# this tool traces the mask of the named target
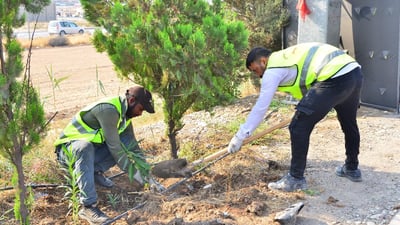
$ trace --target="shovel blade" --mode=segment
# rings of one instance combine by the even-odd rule
[[[187,167],[188,164],[186,159],[174,159],[170,160],[167,160],[156,163],[153,167],[151,171],[151,173],[155,176],[159,178],[177,178],[188,177],[192,176],[192,172],[190,168]]]

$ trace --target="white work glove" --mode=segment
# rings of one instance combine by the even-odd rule
[[[134,175],[134,179],[142,185],[144,185],[145,181],[144,181],[142,176],[139,170],[138,169]]]
[[[156,192],[153,190],[159,191],[157,192],[161,192],[167,189],[164,186],[158,182],[150,175],[148,175],[150,176],[146,179],[150,186],[150,189],[152,192]],[[140,183],[142,185],[146,182],[143,178],[139,170],[135,173],[134,178],[134,179]]]
[[[166,190],[166,189],[163,185],[158,182],[152,177],[149,178],[150,189],[153,193],[155,191],[153,190],[158,190],[156,191],[160,193],[162,192]]]
[[[250,132],[246,132],[245,130],[247,129],[243,129],[243,125],[242,124],[240,128],[235,135],[231,140],[228,147],[228,153],[234,153],[240,150],[243,143],[244,139],[249,137],[250,136]]]
[[[243,139],[239,138],[236,134],[231,140],[228,147],[228,152],[230,153],[234,153],[240,150],[241,147],[243,143]]]

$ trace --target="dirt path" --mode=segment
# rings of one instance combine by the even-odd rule
[[[297,225],[318,225],[345,224],[358,225],[363,224],[368,225],[389,224],[400,208],[400,158],[398,157],[400,150],[398,146],[400,142],[400,116],[393,113],[365,107],[361,107],[358,118],[361,135],[360,158],[360,167],[363,177],[363,182],[357,183],[352,182],[345,178],[338,177],[334,174],[335,168],[344,162],[344,138],[337,120],[332,115],[320,122],[316,127],[311,137],[306,176],[309,188],[305,196],[299,197],[298,201],[302,201],[306,204],[298,216]],[[285,166],[289,165],[290,144],[288,140],[288,132],[285,128],[278,141],[273,144],[265,146],[261,145],[243,146],[243,154],[248,155],[261,154],[266,159],[276,160],[280,161],[283,157]],[[237,115],[239,111],[244,109],[235,107],[227,107],[212,117],[205,117],[204,114],[199,114],[185,121],[186,126],[181,133],[190,133],[199,128],[188,124],[209,124],[218,117],[219,123],[225,123],[230,120],[235,120],[224,115]],[[285,194],[268,191],[274,197],[267,202],[279,201],[283,199],[293,197],[293,194]],[[235,163],[240,164],[240,159],[231,159],[229,164],[215,166],[217,167],[228,167]],[[286,207],[296,201],[292,199],[287,202]],[[279,175],[284,175],[288,170],[281,170]],[[248,167],[247,172],[252,171],[252,167]],[[395,225],[400,223],[393,222],[389,225]],[[221,121],[222,117],[228,121]],[[208,131],[213,130],[211,125]],[[286,206],[281,203],[279,207]],[[260,176],[254,179],[262,179]],[[242,172],[246,173],[246,169]]]
[[[326,120],[319,124],[312,137],[312,142],[309,154],[308,168],[306,175],[311,189],[317,192],[317,196],[308,196],[306,206],[301,214],[303,217],[316,219],[315,223],[304,222],[300,224],[341,224],[345,222],[349,224],[388,224],[400,205],[400,161],[399,155],[400,131],[400,121],[398,115],[390,115],[380,111],[364,108],[359,114],[359,127],[361,132],[360,161],[360,167],[363,177],[363,182],[355,183],[343,178],[339,178],[334,175],[335,166],[342,164],[344,157],[343,134],[342,136],[337,120]],[[371,111],[380,112],[374,115]]]
[[[90,45],[85,46],[65,47],[38,49],[32,50],[31,71],[31,75],[34,86],[38,88],[44,101],[44,105],[47,112],[61,111],[66,110],[76,110],[85,105],[105,96],[112,96],[121,94],[133,83],[128,81],[123,81],[117,77],[116,73],[113,68],[113,65],[105,53],[98,53],[94,47]],[[67,78],[59,83],[59,87],[52,89],[54,82],[51,82],[50,75],[51,73],[55,79]],[[102,92],[101,84],[104,87]]]

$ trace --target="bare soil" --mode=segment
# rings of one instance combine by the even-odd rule
[[[241,225],[278,224],[273,220],[277,213],[298,202],[304,202],[305,206],[299,213],[296,225],[352,224],[388,224],[400,207],[400,163],[399,152],[400,134],[399,130],[400,124],[399,115],[389,112],[361,106],[358,118],[361,134],[360,165],[363,175],[363,182],[356,183],[334,175],[335,167],[342,164],[344,159],[344,147],[343,134],[333,112],[317,125],[312,133],[306,174],[309,190],[304,192],[286,193],[270,190],[267,186],[268,182],[275,181],[287,173],[290,157],[290,144],[288,131],[286,128],[275,131],[256,141],[243,147],[241,151],[219,161],[201,173],[193,177],[172,191],[165,194],[161,194],[147,189],[138,192],[124,174],[114,179],[116,185],[111,189],[98,187],[99,207],[112,218],[132,208],[144,203],[139,209],[131,211],[128,216],[114,223],[119,225],[132,224],[205,224],[237,224]],[[81,107],[103,96],[96,90],[100,79],[108,95],[121,94],[124,89],[133,83],[122,82],[116,77],[112,64],[105,54],[97,53],[91,45],[65,48],[35,49],[32,56],[31,72],[34,84],[39,88],[45,101],[46,112],[60,111],[54,122],[65,120]],[[184,119],[185,126],[177,136],[182,145],[190,146],[194,149],[201,149],[209,154],[225,148],[231,137],[222,127],[232,121],[245,118],[258,96],[248,96],[227,107],[216,107],[212,113],[198,112],[186,115]],[[32,217],[32,224],[71,224],[71,217],[68,213],[68,203],[63,197],[66,191],[61,188],[36,188]],[[164,125],[161,120],[147,125],[135,128],[136,137],[143,139],[142,146],[155,161],[167,158],[169,146],[164,135]],[[13,207],[13,196],[4,192],[0,196],[0,216],[11,218],[13,214],[5,212]],[[53,91],[46,69],[51,67],[56,77],[70,76],[67,80],[60,83],[60,89],[56,89],[55,98],[50,97]],[[265,123],[267,128],[291,116],[293,110],[286,111],[278,110]],[[181,180],[177,178],[158,180],[167,187]],[[0,218],[0,224],[16,224],[12,219],[5,220]],[[120,172],[116,167],[107,174],[111,176]],[[193,152],[194,158],[200,157],[200,152]],[[96,78],[96,66],[98,71],[98,78]],[[88,224],[82,220],[79,224]]]

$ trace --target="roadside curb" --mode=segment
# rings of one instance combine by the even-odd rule
[[[390,223],[387,225],[400,225],[400,210],[392,219]]]

